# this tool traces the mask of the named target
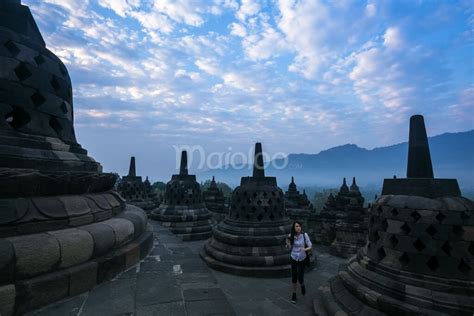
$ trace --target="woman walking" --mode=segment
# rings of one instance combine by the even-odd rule
[[[291,265],[292,283],[292,287],[293,291],[291,301],[293,304],[296,303],[296,292],[297,280],[301,287],[301,293],[303,296],[307,293],[304,284],[304,278],[305,260],[307,256],[306,252],[312,250],[312,244],[307,234],[302,231],[302,227],[300,222],[295,221],[292,226],[291,231],[286,241],[287,247],[291,249]]]

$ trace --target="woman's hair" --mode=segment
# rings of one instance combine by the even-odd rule
[[[292,225],[291,231],[290,234],[290,244],[293,245],[296,232],[295,229],[295,225],[298,224],[299,224],[302,229],[302,227],[301,222],[297,221],[294,221]],[[301,231],[302,233],[302,230]]]

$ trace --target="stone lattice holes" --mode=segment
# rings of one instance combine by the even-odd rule
[[[175,234],[179,236],[185,241],[205,239],[209,238],[212,232],[212,225],[211,214],[203,202],[200,186],[196,181],[196,175],[188,175],[187,164],[187,153],[183,150],[181,158],[181,162],[180,173],[177,175],[173,175],[171,180],[166,185],[164,200],[162,204],[156,209],[152,211],[150,217],[160,222],[163,226],[168,227]]]
[[[142,181],[142,177],[136,175],[135,157],[131,157],[129,171],[128,175],[121,178],[118,183],[117,190],[120,194],[128,203],[139,207],[148,212],[155,208],[159,206],[161,202],[157,194],[153,190],[149,181],[148,182],[148,178],[144,181]]]
[[[314,300],[315,312],[331,314],[341,313],[354,314],[364,313],[376,315],[436,315],[440,314],[461,315],[472,315],[474,311],[474,203],[470,200],[462,197],[456,179],[434,179],[424,123],[422,115],[412,116],[410,123],[410,136],[407,175],[407,179],[385,179],[381,196],[370,209],[369,220],[368,242],[329,283],[329,285],[320,288],[321,299]]]
[[[203,192],[203,199],[205,203],[207,208],[211,211],[213,217],[216,222],[220,222],[225,218],[228,213],[228,207],[225,202],[225,198],[223,192],[218,187],[214,177],[213,177],[210,184],[209,188]]]
[[[283,192],[277,185],[275,177],[268,177],[264,175],[261,143],[257,143],[255,149],[254,172],[252,177],[242,177],[240,186],[235,189],[232,195],[231,207],[228,216],[214,228],[212,237],[205,245],[200,255],[211,268],[233,274],[257,277],[281,277],[288,276],[290,272],[290,258],[289,251],[285,246],[285,240],[291,229],[291,222],[285,213]]]

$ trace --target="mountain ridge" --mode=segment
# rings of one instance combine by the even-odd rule
[[[295,176],[296,183],[301,186],[313,186],[330,187],[339,186],[343,177],[349,178],[355,176],[361,186],[381,186],[384,178],[391,178],[394,174],[398,177],[405,177],[408,151],[408,141],[396,144],[370,149],[360,147],[356,144],[345,144],[322,150],[316,154],[300,153],[292,153],[287,156],[288,164],[284,169],[273,168],[274,165],[282,165],[283,159],[273,160],[266,169],[266,175],[276,176],[281,185],[285,186],[290,182],[291,176]],[[457,178],[461,187],[474,187],[474,129],[465,132],[445,133],[434,136],[428,138],[430,147],[435,177],[440,178]],[[220,168],[206,171],[198,174],[199,178],[211,177],[215,175],[219,180],[234,186],[238,185],[242,176],[249,176],[251,172],[251,166],[244,167],[240,166],[238,171],[231,166],[224,166]]]

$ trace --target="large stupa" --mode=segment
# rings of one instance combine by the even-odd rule
[[[456,179],[438,179],[434,177],[424,120],[421,115],[414,115],[410,121],[407,179],[384,179],[382,194],[372,206],[369,215],[368,244],[359,251],[335,277],[329,280],[329,284],[320,288],[320,299],[314,300],[314,306],[318,315],[474,315],[474,202],[462,196]]]
[[[253,176],[241,178],[241,184],[233,191],[230,211],[226,218],[214,228],[213,236],[205,245],[200,255],[211,268],[233,274],[257,277],[281,277],[288,276],[290,272],[290,257],[289,252],[285,247],[285,240],[291,228],[291,222],[285,213],[283,192],[277,185],[276,178],[265,176],[261,143],[257,143],[255,147],[255,154]]]
[[[124,200],[112,189],[116,180],[114,174],[102,173],[102,166],[89,156],[76,139],[73,122],[73,101],[71,81],[66,68],[59,58],[48,50],[29,9],[18,0],[1,0],[0,6],[0,113],[2,118],[0,122],[0,315],[21,314],[58,300],[84,292],[133,265],[146,255],[153,244],[152,234],[146,231],[147,218],[143,210],[125,204]]]

